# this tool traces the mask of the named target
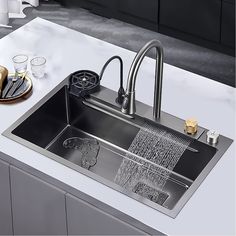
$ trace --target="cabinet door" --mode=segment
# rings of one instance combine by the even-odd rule
[[[84,201],[77,198],[69,194],[66,194],[67,217],[68,225],[68,234],[71,235],[144,235],[148,234],[122,221],[117,218],[102,211],[94,206],[89,204]]]
[[[117,0],[86,0],[84,1],[90,4],[90,9],[93,13],[107,17],[113,17],[114,19],[114,8],[116,1]]]
[[[12,201],[13,223],[14,234],[21,235],[63,235],[67,234],[66,221],[65,198],[65,193],[59,189],[19,169],[15,167],[11,166],[10,168]]]
[[[227,46],[231,47],[235,47],[235,4],[233,4],[226,2],[222,2],[222,18],[221,43]]]
[[[233,4],[235,4],[235,0],[222,0],[223,2],[227,2]],[[234,6],[233,5],[233,7],[234,7]]]
[[[105,6],[103,7],[108,7],[109,5],[109,1],[111,0],[86,0],[89,2],[100,5]]]
[[[157,24],[158,16],[158,0],[119,0],[117,4],[118,4],[118,10],[126,14],[137,18],[146,20]]]
[[[159,20],[161,25],[200,37],[204,39],[210,40],[216,42],[220,42],[220,29],[221,7],[221,0],[160,0],[160,16]]]
[[[12,224],[11,205],[10,187],[9,168],[9,164],[0,160],[0,235],[12,235]]]

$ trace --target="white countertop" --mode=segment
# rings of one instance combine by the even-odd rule
[[[168,235],[236,235],[235,225],[236,174],[235,159],[235,144],[232,145],[210,173],[179,214],[175,220],[137,201],[50,159],[1,135],[0,140],[0,151],[9,155],[20,161],[37,169],[119,210]],[[127,78],[128,71],[135,53],[47,21],[40,18],[37,18],[24,26],[0,40],[0,65],[6,66],[12,72],[13,66],[11,59],[15,54],[26,53],[31,57],[35,55],[41,55],[47,57],[47,77],[43,79],[33,79],[34,88],[32,96],[23,102],[12,105],[6,105],[0,104],[0,134],[4,131],[50,91],[71,72],[82,69],[90,69],[99,73],[104,63],[113,55],[120,55],[124,61],[124,77]],[[200,126],[218,130],[221,134],[233,139],[235,138],[235,89],[181,69],[165,64],[164,69],[162,110],[183,119],[196,116]],[[145,103],[152,105],[153,96],[154,70],[155,60],[146,57],[141,68],[136,86],[136,98]],[[114,62],[106,71],[101,84],[117,91],[119,84],[119,73],[118,64]]]

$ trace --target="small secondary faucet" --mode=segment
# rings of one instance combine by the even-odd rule
[[[137,78],[137,74],[141,64],[144,58],[147,54],[152,48],[156,48],[157,53],[156,60],[155,80],[154,95],[153,115],[155,119],[160,119],[161,107],[162,83],[163,73],[163,48],[161,44],[158,40],[153,40],[149,42],[137,53],[137,54],[132,64],[129,72],[126,91],[124,96],[124,100],[122,105],[121,110],[123,113],[132,115],[135,114],[136,110],[135,101],[135,83]]]

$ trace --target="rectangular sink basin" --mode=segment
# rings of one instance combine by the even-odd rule
[[[103,87],[100,92],[93,95],[87,100],[76,97],[68,92],[67,79],[44,98],[8,129],[4,133],[4,135],[26,146],[100,182],[125,194],[174,218],[178,213],[233,141],[221,135],[218,145],[213,146],[206,143],[206,130],[201,127],[198,136],[190,137],[178,131],[179,127],[175,130],[160,123],[151,120],[144,116],[136,115],[133,119],[123,116],[108,99],[112,100],[110,94],[115,93]],[[177,124],[176,118],[168,115],[168,119]],[[106,106],[114,107],[114,112],[105,110]],[[152,108],[142,104],[145,111]],[[101,100],[101,96],[106,97],[106,101]]]

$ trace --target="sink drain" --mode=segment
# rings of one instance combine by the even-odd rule
[[[166,201],[169,196],[168,194],[160,190],[154,188],[142,182],[138,182],[134,187],[132,191],[160,205],[163,205],[165,201]]]

